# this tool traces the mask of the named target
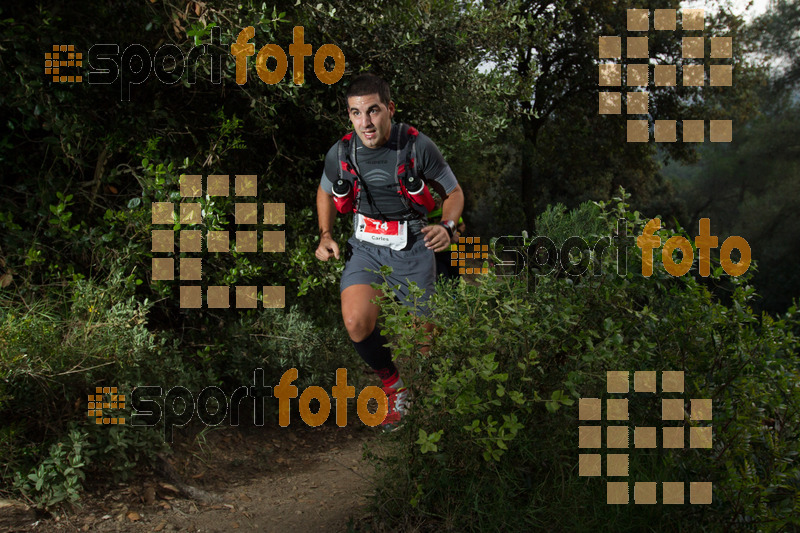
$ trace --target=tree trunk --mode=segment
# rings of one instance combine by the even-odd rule
[[[528,231],[529,235],[533,235],[535,231],[535,201],[534,166],[533,162],[538,133],[541,122],[528,114],[522,115],[523,137],[521,171],[521,197],[523,209],[525,217],[525,229]],[[532,107],[530,102],[523,102],[522,107],[525,112],[532,112]]]

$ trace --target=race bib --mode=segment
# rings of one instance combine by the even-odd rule
[[[405,248],[407,243],[407,223],[404,221],[383,221],[370,218],[357,213],[356,224],[355,237],[359,240],[381,246],[385,246],[395,250],[401,250]]]

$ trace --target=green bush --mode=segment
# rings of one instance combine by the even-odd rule
[[[4,378],[0,383],[0,414],[5,422],[0,438],[0,451],[4,467],[2,478],[6,486],[15,478],[14,486],[41,507],[75,502],[89,464],[87,458],[92,456],[92,468],[114,472],[114,479],[124,478],[131,464],[145,458],[152,458],[159,448],[149,432],[133,432],[127,427],[98,426],[87,415],[87,397],[98,386],[115,386],[124,391],[159,364],[170,364],[170,359],[156,356],[165,346],[157,346],[155,337],[144,325],[150,303],[135,301],[123,288],[119,279],[111,279],[111,289],[79,278],[65,286],[60,293],[50,292],[48,297],[28,303],[4,299],[0,307],[0,372]],[[120,432],[128,432],[128,438],[114,438]]]
[[[632,247],[626,274],[618,275],[610,253],[583,276],[569,276],[560,271],[532,280],[482,275],[477,282],[441,287],[434,297],[432,321],[437,326],[429,358],[417,352],[424,335],[401,305],[386,301],[384,323],[395,351],[413,375],[414,407],[403,428],[376,457],[382,464],[376,507],[390,524],[424,523],[434,529],[460,530],[688,531],[748,528],[774,532],[800,525],[800,468],[796,461],[800,428],[800,373],[797,356],[798,315],[795,307],[781,319],[754,316],[748,305],[754,296],[745,276],[725,281],[716,262],[709,280],[667,275],[656,250],[653,277],[642,277],[639,249]],[[630,449],[629,481],[685,481],[701,481],[713,482],[712,505],[633,505],[618,505],[607,505],[605,478],[578,477],[578,454],[596,451],[578,449],[577,400],[582,397],[605,398],[606,371],[679,370],[685,371],[685,398],[712,398],[713,422],[713,449]],[[638,213],[629,213],[622,197],[613,204],[583,205],[576,213],[550,209],[536,225],[546,229],[558,246],[566,235],[583,235],[590,244],[604,236],[580,231],[614,232],[619,217],[638,229],[644,224]],[[629,399],[629,425],[661,427],[660,396],[631,392],[620,397]],[[705,286],[710,282],[733,288],[729,304],[721,304]],[[584,219],[592,211],[599,227]],[[661,230],[662,242],[674,232]],[[686,419],[685,428],[698,423]]]
[[[88,471],[96,474],[93,479],[122,481],[154,462],[157,453],[169,451],[164,439],[163,420],[154,427],[132,427],[130,397],[124,409],[105,411],[103,415],[125,417],[126,425],[96,424],[93,417],[87,417],[87,395],[95,393],[96,386],[115,387],[126,396],[138,385],[157,385],[165,392],[176,385],[187,388],[195,397],[203,387],[218,386],[229,396],[235,388],[252,383],[254,369],[263,368],[266,384],[276,384],[285,370],[296,366],[300,374],[296,384],[302,388],[313,384],[329,388],[334,382],[336,368],[353,366],[354,353],[338,320],[319,320],[296,308],[229,313],[220,319],[183,332],[183,340],[154,320],[152,303],[135,299],[136,284],[119,269],[103,284],[77,277],[57,291],[47,291],[44,298],[28,302],[7,298],[0,300],[0,416],[5,421],[0,431],[0,456],[2,488],[18,491],[41,509],[77,501]],[[267,402],[267,424],[277,412],[277,402]],[[242,412],[240,420],[248,420],[248,413]]]
[[[24,477],[16,472],[14,480],[14,487],[18,490],[39,508],[46,508],[53,507],[63,502],[72,503],[78,501],[85,476],[84,468],[87,464],[90,454],[85,449],[87,445],[87,435],[74,429],[69,432],[67,443],[58,442],[50,447],[48,456],[38,466],[34,468]]]

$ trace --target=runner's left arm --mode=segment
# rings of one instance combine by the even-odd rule
[[[428,137],[420,132],[417,142],[417,153],[420,172],[431,186],[439,193],[443,200],[442,207],[442,220],[451,220],[457,223],[462,214],[464,203],[464,197],[463,192],[448,164],[447,164],[438,148]],[[451,240],[449,233],[443,226],[438,224],[425,227],[422,231],[425,235],[426,246],[436,251],[444,251],[449,247]]]

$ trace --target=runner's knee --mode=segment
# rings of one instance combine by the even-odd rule
[[[351,339],[355,342],[359,342],[363,340],[371,334],[375,327],[376,321],[370,317],[353,313],[345,313],[343,317],[345,325]]]
[[[375,328],[380,308],[371,301],[381,293],[366,285],[355,285],[345,289],[342,293],[342,315],[345,326],[352,341],[359,342],[368,337]]]

